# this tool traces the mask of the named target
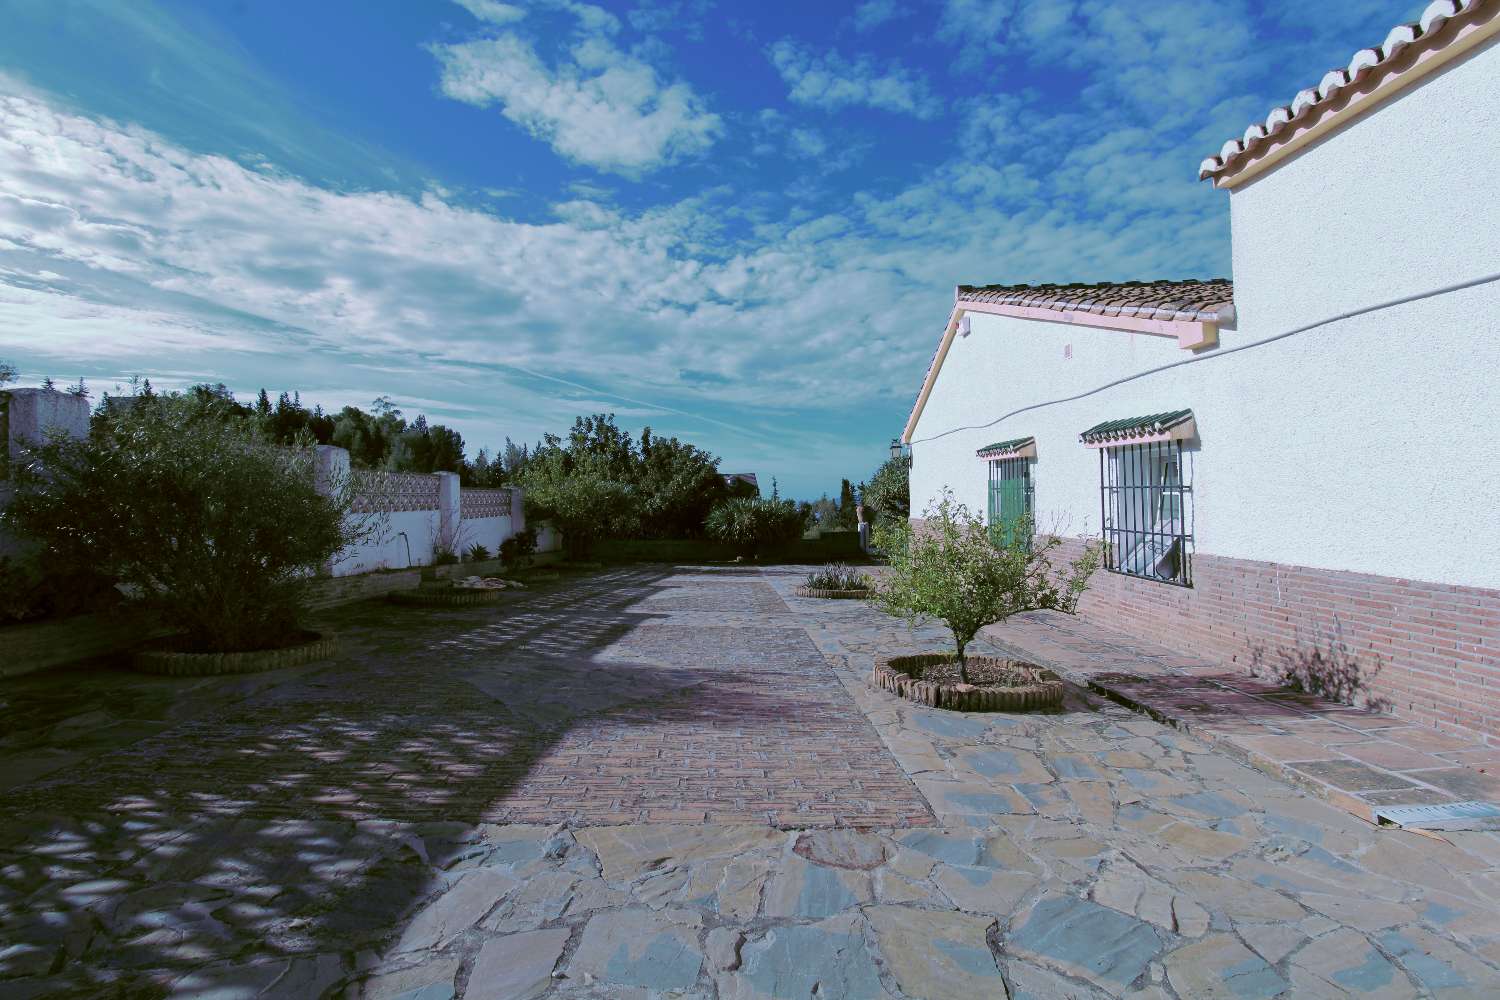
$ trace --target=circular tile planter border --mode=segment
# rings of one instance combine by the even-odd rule
[[[333,656],[337,649],[337,637],[329,633],[306,633],[314,637],[298,644],[277,649],[240,652],[206,653],[183,652],[166,649],[145,649],[136,651],[132,656],[132,666],[140,672],[178,676],[202,676],[258,672],[297,666]]]
[[[498,602],[506,592],[506,588],[468,588],[454,587],[420,587],[414,590],[396,591],[387,596],[392,602],[406,606],[427,607],[457,607],[489,604]]]
[[[915,702],[935,707],[965,711],[992,711],[1015,712],[1054,709],[1061,705],[1065,689],[1061,680],[1045,668],[1023,662],[996,657],[968,657],[969,664],[996,666],[1017,676],[1021,683],[1003,687],[922,681],[919,676],[925,668],[952,662],[955,654],[940,653],[881,658],[877,660],[871,679],[874,686]]]
[[[834,599],[856,599],[868,597],[874,592],[869,589],[840,590],[834,589],[811,588],[804,586],[797,586],[795,590],[796,595],[805,598]]]

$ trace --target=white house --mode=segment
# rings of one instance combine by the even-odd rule
[[[1500,0],[1438,0],[1416,24],[1402,25],[1202,163],[1201,175],[1229,193],[1234,281],[1048,286],[962,286],[902,438],[911,448],[914,515],[946,487],[997,522],[1029,509],[1040,529],[1107,539],[1109,571],[1097,575],[1084,614],[1179,648],[1209,653],[1245,667],[1358,673],[1361,698],[1403,716],[1500,742],[1500,198],[1494,172],[1500,152]]]

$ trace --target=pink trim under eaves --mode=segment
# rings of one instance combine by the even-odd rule
[[[1008,305],[960,300],[955,308],[961,311],[985,313],[1048,322],[1112,329],[1175,338],[1180,348],[1195,350],[1215,345],[1218,339],[1217,324],[1207,321],[1165,320],[1105,315],[1082,311],[1061,310],[1043,307]]]

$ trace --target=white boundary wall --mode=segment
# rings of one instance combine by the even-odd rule
[[[461,556],[473,544],[485,545],[493,558],[502,542],[525,528],[521,489],[483,490],[483,504],[472,509],[486,511],[508,509],[508,515],[463,518],[463,493],[457,474],[442,472],[428,476],[356,472],[351,475],[347,450],[332,446],[318,446],[316,479],[319,490],[353,489],[361,500],[351,517],[363,520],[370,530],[364,541],[339,555],[324,569],[329,576],[345,576],[385,569],[401,569],[434,564],[438,549],[446,548]]]
[[[1034,473],[1039,527],[1061,518],[1066,534],[1099,531],[1099,455],[1078,442],[1078,432],[1104,420],[1191,407],[1201,440],[1191,448],[1197,553],[1500,589],[1500,464],[1493,444],[1500,417],[1500,283],[1487,284],[1368,314],[1236,354],[1223,351],[1346,311],[1500,271],[1500,199],[1486,194],[1474,171],[1500,158],[1500,47],[1492,46],[1466,58],[1231,195],[1238,329],[1220,331],[1221,348],[1201,353],[1201,360],[1069,403],[1045,406],[986,428],[925,440],[958,426],[987,423],[1006,411],[1074,394],[1189,355],[1168,338],[971,313],[972,334],[955,340],[913,435],[913,515],[946,485],[981,514],[986,509],[986,468],[974,451],[993,441],[1035,435],[1039,446]]]

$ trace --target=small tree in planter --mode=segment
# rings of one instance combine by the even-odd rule
[[[1073,613],[1101,559],[1102,548],[1094,541],[1059,575],[1050,558],[1062,542],[1055,535],[1038,542],[1029,550],[1023,545],[996,546],[983,520],[945,490],[940,499],[925,511],[925,524],[914,532],[908,523],[887,524],[879,532],[878,546],[889,557],[890,569],[880,580],[873,598],[879,608],[914,625],[935,619],[947,625],[954,638],[961,684],[969,684],[965,651],[980,629],[1026,610],[1052,609]],[[1014,537],[1029,537],[1029,525]]]
[[[140,608],[179,635],[177,649],[195,653],[247,652],[291,646],[306,636],[299,627],[305,581],[332,556],[375,528],[346,518],[351,498],[326,498],[314,488],[313,456],[309,450],[272,447],[245,421],[223,419],[182,396],[141,397],[128,411],[98,417],[88,440],[54,438],[31,452],[16,476],[16,496],[2,520],[39,544],[44,558],[68,565],[94,565],[114,579]]]

